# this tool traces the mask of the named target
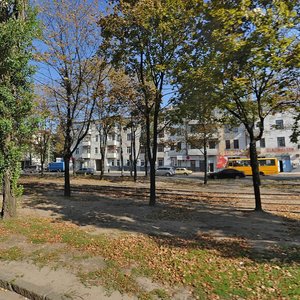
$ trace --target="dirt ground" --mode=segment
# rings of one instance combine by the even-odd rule
[[[116,177],[111,181],[102,181],[90,178],[72,178],[72,196],[68,198],[63,196],[63,178],[47,177],[41,178],[29,176],[21,178],[25,193],[20,200],[18,211],[20,217],[27,216],[41,217],[78,225],[82,229],[92,234],[104,234],[114,238],[126,233],[165,237],[171,242],[178,239],[194,241],[204,239],[212,247],[217,247],[225,257],[234,257],[231,246],[245,241],[257,258],[261,255],[267,258],[278,257],[278,248],[300,246],[300,181],[295,182],[264,180],[262,186],[262,201],[264,212],[254,212],[254,197],[250,180],[210,181],[207,187],[197,181],[186,178],[159,178],[157,184],[157,205],[153,208],[148,206],[149,182],[140,180],[137,184],[128,179],[121,181]],[[6,287],[6,284],[14,283],[17,287],[29,292],[30,299],[39,299],[32,296],[33,292],[37,295],[47,295],[48,299],[83,299],[87,300],[104,299],[138,299],[133,295],[122,294],[116,289],[110,296],[102,286],[85,286],[77,276],[78,270],[91,271],[105,264],[101,257],[88,258],[81,261],[74,259],[74,253],[66,253],[62,244],[50,244],[40,245],[29,243],[22,237],[13,236],[1,242],[0,249],[18,247],[30,255],[36,251],[52,250],[63,251],[62,257],[58,260],[59,269],[55,263],[52,267],[48,262],[42,268],[27,260],[0,261],[0,286]],[[171,299],[188,300],[194,299],[191,295],[189,289],[181,288],[171,288]],[[137,282],[146,291],[169,287],[162,286],[144,277],[138,277]],[[280,250],[280,256],[286,254]]]
[[[251,182],[240,180],[230,180],[211,182],[206,186],[191,180],[159,180],[157,184],[157,206],[153,207],[148,207],[148,182],[141,181],[137,183],[129,181],[101,181],[88,178],[78,178],[72,180],[72,197],[68,198],[63,197],[63,178],[32,178],[28,177],[22,179],[25,192],[21,203],[20,214],[32,214],[38,216],[52,217],[77,224],[99,233],[119,234],[119,232],[142,233],[186,238],[204,235],[208,235],[216,239],[245,238],[255,249],[266,249],[275,245],[300,245],[300,232],[299,228],[300,210],[300,182],[280,182],[264,181],[262,187],[262,197],[263,213],[254,212],[254,199]]]

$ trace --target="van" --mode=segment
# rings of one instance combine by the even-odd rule
[[[51,172],[64,172],[65,170],[65,166],[63,161],[59,162],[53,162],[49,163],[48,167],[48,171]]]

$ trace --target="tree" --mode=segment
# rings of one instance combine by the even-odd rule
[[[216,83],[215,88],[218,96],[219,106],[233,116],[244,125],[250,138],[249,148],[255,197],[255,211],[262,211],[260,192],[260,180],[256,148],[256,142],[262,138],[264,131],[264,122],[266,117],[271,114],[283,109],[288,104],[291,93],[291,89],[295,82],[296,69],[300,65],[295,63],[295,57],[299,57],[299,41],[295,35],[294,28],[298,25],[298,17],[295,9],[298,1],[240,1],[232,2],[211,0],[206,3],[206,22],[202,24],[199,42],[205,40],[208,46],[201,66],[203,77],[210,78]]]
[[[292,134],[290,137],[291,141],[294,143],[298,143],[300,135],[300,79],[299,79],[298,79],[294,87],[294,103],[295,101],[294,110],[294,123],[292,129]],[[300,66],[300,57],[299,59],[299,68]],[[299,78],[300,78],[300,76],[298,77]]]
[[[136,79],[129,76],[124,72],[121,68],[120,70],[114,70],[111,74],[111,89],[108,95],[115,100],[118,104],[122,113],[123,118],[120,118],[121,131],[130,129],[130,133],[131,137],[130,142],[131,142],[130,165],[130,174],[134,176],[134,181],[137,181],[137,161],[139,156],[140,150],[137,146],[136,139],[141,139],[141,130],[143,122],[143,116],[140,109],[143,101],[139,92],[139,84]],[[123,160],[122,137],[120,138],[121,146],[121,170],[123,176],[123,170],[124,164]]]
[[[89,130],[92,117],[96,103],[101,94],[101,87],[102,83],[105,78],[105,65],[102,60],[98,57],[97,52],[100,45],[99,37],[99,30],[95,23],[99,14],[98,5],[98,1],[90,1],[86,0],[74,1],[63,1],[55,1],[45,2],[41,8],[41,18],[44,24],[44,35],[45,51],[40,54],[40,61],[45,65],[43,83],[48,87],[49,101],[54,112],[58,119],[60,129],[64,137],[64,142],[63,157],[65,164],[65,173],[64,196],[71,196],[70,176],[69,173],[70,165],[70,161],[74,152]],[[49,71],[47,76],[45,75],[47,70]]]
[[[219,124],[216,101],[214,93],[214,85],[210,78],[204,77],[191,67],[190,67],[184,61],[185,67],[187,72],[178,74],[177,78],[177,82],[179,85],[179,104],[178,111],[176,114],[175,120],[185,124],[190,124],[191,131],[186,130],[185,139],[185,143],[187,143],[193,148],[198,149],[202,152],[204,159],[204,184],[207,184],[207,149],[209,145],[209,142],[216,142],[218,139],[218,130]]]
[[[114,12],[101,20],[100,24],[104,41],[102,49],[106,54],[110,54],[111,62],[117,65],[121,65],[126,71],[128,75],[137,80],[139,84],[138,87],[142,97],[142,102],[136,102],[137,107],[145,119],[146,139],[146,147],[147,157],[150,164],[150,196],[149,205],[154,206],[156,202],[156,189],[155,172],[157,153],[158,121],[163,110],[164,100],[165,91],[171,82],[174,65],[179,57],[179,52],[192,30],[190,26],[195,13],[194,6],[198,1],[168,0],[157,0],[135,1],[126,0],[124,1],[115,1]]]
[[[29,62],[32,57],[32,41],[37,35],[37,24],[35,18],[35,14],[31,9],[27,1],[11,1],[0,2],[0,51],[1,55],[0,62],[0,175],[2,180],[3,200],[1,215],[3,219],[16,216],[16,198],[21,191],[17,184],[19,176],[20,164],[21,156],[25,146],[31,138],[35,125],[35,118],[32,117],[33,95],[31,80],[33,73],[33,69],[30,65]]]
[[[43,177],[45,163],[47,160],[47,158],[49,163],[49,160],[53,135],[54,126],[55,126],[51,112],[48,107],[46,100],[42,98],[38,98],[36,107],[35,111],[39,118],[38,128],[35,135],[33,137],[32,145],[35,152],[40,158],[41,166],[41,174]]]

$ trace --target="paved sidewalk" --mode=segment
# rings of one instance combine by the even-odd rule
[[[0,288],[0,300],[27,300],[28,298],[22,296],[14,292],[12,292],[2,288]]]
[[[118,291],[112,292],[109,296],[101,286],[95,287],[97,286],[88,287],[83,284],[76,276],[66,269],[62,268],[54,270],[48,267],[40,268],[28,262],[16,261],[10,262],[0,262],[0,289],[0,300],[22,300],[26,299],[35,300],[63,300],[72,299],[95,300],[133,300],[138,298],[120,294]],[[18,292],[16,293],[4,291],[8,289]]]

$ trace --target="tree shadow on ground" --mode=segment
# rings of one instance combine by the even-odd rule
[[[148,189],[103,187],[88,185],[77,185],[74,189],[73,196],[69,198],[63,197],[62,185],[50,183],[25,184],[23,207],[36,212],[44,212],[40,214],[57,218],[64,221],[69,221],[80,226],[91,226],[98,233],[110,233],[114,230],[146,234],[155,237],[159,243],[175,247],[187,246],[199,249],[215,249],[225,257],[247,257],[257,260],[265,259],[270,260],[275,258],[287,262],[300,262],[300,255],[290,249],[297,249],[300,245],[300,234],[298,221],[266,212],[254,212],[252,208],[254,199],[250,197],[242,198],[243,204],[229,198],[225,203],[223,194],[219,200],[216,192],[214,203],[199,191],[198,198],[173,194],[163,193],[158,193],[158,202],[156,207],[148,207]]]

